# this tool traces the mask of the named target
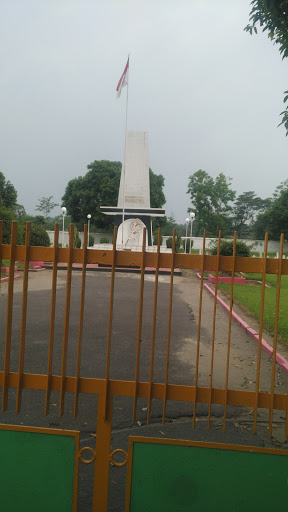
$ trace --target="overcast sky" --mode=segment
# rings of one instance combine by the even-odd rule
[[[282,61],[277,48],[262,34],[251,36],[242,30],[248,23],[250,8],[249,1],[242,0],[22,0],[1,0],[0,9],[0,169],[18,190],[18,202],[24,205],[27,213],[34,214],[38,198],[52,195],[59,204],[69,179],[85,175],[87,165],[95,160],[122,160],[124,145],[126,92],[116,101],[115,90],[130,51],[128,130],[148,131],[150,166],[154,172],[165,176],[166,213],[175,215],[178,222],[184,222],[190,205],[187,189],[189,175],[202,168],[214,177],[221,172],[233,179],[233,188],[239,193],[251,190],[263,198],[269,197],[280,183],[288,177],[288,139],[283,128],[276,128],[280,121],[279,113],[283,110],[283,92],[288,89],[288,61]],[[53,215],[60,213],[60,207],[54,209]]]

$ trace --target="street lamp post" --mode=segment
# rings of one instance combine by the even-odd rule
[[[187,241],[187,234],[189,222],[189,218],[187,216],[186,221],[186,230],[185,245],[185,253],[186,255]]]
[[[89,239],[90,225],[91,214],[89,214],[87,215],[88,223],[88,248],[89,246]]]
[[[67,211],[66,207],[64,206],[61,208],[62,212],[62,222],[63,220],[62,225],[62,247],[64,247],[64,221],[65,215]]]
[[[190,212],[191,229],[190,232],[190,249],[189,253],[191,254],[191,248],[192,236],[192,232],[193,222],[195,218],[195,214],[194,212]]]

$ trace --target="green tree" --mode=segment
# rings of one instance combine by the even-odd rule
[[[232,208],[231,203],[235,197],[235,191],[231,190],[231,179],[226,177],[222,172],[214,179],[205,171],[200,169],[189,177],[188,189],[187,193],[189,193],[191,198],[192,206],[189,211],[193,210],[195,212],[197,221],[197,229],[198,233],[202,233],[205,228],[207,235],[217,235],[220,228],[224,235],[231,231],[231,219],[230,215]],[[193,232],[195,233],[194,228],[193,224]]]
[[[16,218],[20,220],[21,219],[25,216],[26,216],[26,212],[24,206],[19,204],[16,204],[15,209],[14,208]]]
[[[164,236],[171,236],[172,232],[173,234],[173,229],[177,227],[176,221],[172,213],[171,215],[167,217],[165,216],[163,219],[161,229],[161,235]],[[157,235],[158,231],[157,229],[153,232]]]
[[[279,51],[283,59],[288,57],[288,0],[252,0],[251,4],[252,8],[250,14],[249,24],[243,29],[252,34],[253,32],[257,33],[257,26],[261,27],[263,32],[267,31],[269,37],[274,43],[279,44]],[[279,126],[283,124],[286,130],[286,137],[288,134],[288,107],[280,114],[282,116],[282,120]],[[288,99],[288,91],[285,91],[284,104]]]
[[[162,208],[166,201],[166,199],[163,191],[164,183],[165,179],[164,179],[163,175],[159,174],[159,175],[154,174],[152,170],[150,169],[149,168],[150,188],[150,204],[151,208]]]
[[[288,180],[286,180],[277,187],[271,199],[262,200],[262,211],[257,216],[252,228],[254,237],[258,239],[263,239],[266,231],[271,239],[278,240],[282,232],[287,239],[288,235]]]
[[[4,206],[0,206],[0,218],[3,222],[3,242],[4,244],[8,244],[10,243],[11,223],[15,216],[12,210]]]
[[[273,201],[270,208],[267,213],[268,225],[268,231],[271,238],[278,240],[281,234],[283,232],[286,240],[288,236],[288,180],[287,180],[276,189],[276,193]]]
[[[117,206],[119,188],[121,171],[121,163],[108,161],[95,161],[87,166],[88,172],[82,177],[75,178],[69,181],[64,194],[62,201],[66,208],[68,213],[81,231],[83,224],[87,223],[87,214],[91,213],[91,228],[94,226],[102,230],[110,230],[113,226],[113,217],[103,215],[100,210],[100,206]],[[164,180],[163,175],[155,175],[150,168],[150,189],[151,207],[156,208],[161,208],[165,202],[165,197],[163,192]]]
[[[253,223],[256,213],[265,209],[265,202],[252,191],[248,191],[241,194],[237,197],[233,207],[233,213],[232,217],[234,230],[236,230],[240,238],[249,236],[251,227]]]
[[[12,184],[11,185],[10,181],[6,181],[4,174],[0,171],[0,206],[3,206],[13,211],[14,212],[16,208],[17,204],[17,194],[16,190]]]
[[[17,204],[17,194],[16,190],[10,181],[6,181],[4,174],[0,171],[0,218],[3,222],[3,244],[10,244],[11,221],[17,217],[18,208],[22,206]],[[22,237],[18,235],[17,239],[17,243],[20,243]]]
[[[36,207],[35,209],[41,212],[43,212],[46,219],[47,221],[50,212],[54,209],[54,207],[58,206],[58,203],[54,203],[52,199],[53,199],[53,196],[48,196],[50,197],[41,197],[43,198],[39,199],[39,203]]]
[[[269,231],[269,211],[258,214],[251,228],[252,237],[258,240],[263,240],[265,236],[265,233]]]

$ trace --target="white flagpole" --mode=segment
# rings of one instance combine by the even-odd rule
[[[123,199],[122,218],[122,251],[124,248],[124,229],[125,209],[125,175],[126,155],[127,135],[128,112],[128,100],[129,80],[130,60],[130,53],[128,56],[129,63],[128,72],[127,90],[126,103],[126,114],[125,131],[125,135],[124,156],[124,160],[122,168],[123,184]]]

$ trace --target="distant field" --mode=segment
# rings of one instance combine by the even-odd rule
[[[261,293],[261,286],[251,285],[234,285],[233,297],[236,302],[248,309],[255,318],[260,319]],[[265,329],[269,331],[272,335],[274,334],[276,301],[277,281],[277,275],[266,275],[266,284],[270,287],[265,289],[265,298],[264,317],[263,322]],[[281,278],[280,306],[279,311],[278,334],[287,344],[288,342],[288,276],[286,275]],[[220,283],[219,286],[226,294],[230,295],[231,285],[224,283]],[[262,274],[248,274],[244,277],[248,279],[262,280]]]

